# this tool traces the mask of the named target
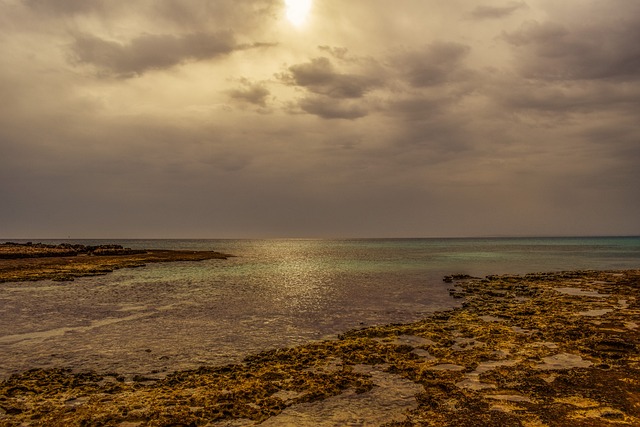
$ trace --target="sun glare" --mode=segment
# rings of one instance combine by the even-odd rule
[[[285,0],[286,8],[286,17],[294,26],[298,27],[304,24],[309,13],[312,5],[312,0]]]

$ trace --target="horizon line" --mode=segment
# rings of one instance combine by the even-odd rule
[[[0,243],[10,242],[12,240],[37,242],[39,240],[61,240],[65,241],[74,240],[412,240],[445,239],[512,239],[521,238],[525,239],[546,238],[639,238],[640,234],[600,234],[588,235],[584,234],[568,235],[553,235],[549,234],[537,235],[516,235],[498,234],[496,235],[458,236],[416,236],[410,237],[406,236],[384,237],[368,236],[370,237],[342,236],[325,237],[317,236],[286,236],[276,237],[272,236],[266,237],[73,237],[69,236],[65,237],[0,237]]]

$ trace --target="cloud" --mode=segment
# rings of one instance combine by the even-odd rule
[[[341,99],[350,98],[362,98],[365,94],[376,86],[377,82],[375,79],[362,75],[345,73],[341,73],[337,71],[331,61],[325,57],[312,58],[310,62],[291,66],[288,70],[289,72],[281,76],[281,79],[290,85],[302,87],[314,93],[328,96],[328,97]]]
[[[502,18],[508,16],[521,9],[526,9],[527,5],[523,2],[510,2],[504,6],[485,6],[481,5],[476,7],[470,14],[472,18],[478,20],[493,19]]]
[[[423,94],[413,94],[404,98],[394,99],[389,105],[387,114],[392,115],[400,119],[408,121],[422,121],[426,119],[432,119],[437,116],[442,116],[448,109],[452,105],[453,99],[445,96],[430,96]]]
[[[85,0],[81,1],[77,0],[26,0],[25,4],[32,9],[40,12],[49,13],[56,15],[71,15],[104,10],[108,3],[103,0]],[[110,2],[113,4],[119,3],[119,0]]]
[[[339,70],[330,59],[324,56],[312,58],[307,62],[289,66],[285,72],[276,75],[280,82],[288,86],[304,90],[305,95],[297,101],[297,106],[304,112],[326,119],[340,119],[353,120],[361,118],[367,115],[371,109],[368,100],[370,93],[375,90],[384,89],[387,75],[377,62],[369,60],[363,61],[355,57],[347,57],[347,49],[322,46],[318,49],[331,53],[348,71]]]
[[[318,45],[318,49],[322,51],[326,51],[327,52],[334,57],[341,60],[346,60],[348,59],[349,51],[347,48],[343,47],[338,47],[323,45],[319,46]]]
[[[9,0],[0,2],[0,221],[0,235],[20,237],[69,235],[91,237],[137,236],[166,237],[441,235],[591,233],[638,233],[640,158],[637,118],[640,110],[638,75],[640,3],[628,0],[525,0],[527,5],[506,0],[463,1],[409,0],[393,10],[386,0],[317,1],[306,27],[295,29],[284,22],[282,0]]]
[[[188,61],[205,60],[228,54],[238,49],[246,48],[237,44],[231,32],[220,32],[218,33],[194,33],[177,36],[169,34],[158,35],[146,34],[135,38],[125,44],[106,40],[87,34],[78,35],[72,48],[75,58],[78,62],[94,65],[103,73],[124,77],[143,74],[147,71],[168,68]]]
[[[522,25],[520,29],[510,32],[504,32],[502,37],[514,48],[519,64],[518,70],[524,77],[548,80],[574,80],[597,79],[636,80],[640,77],[640,46],[637,42],[640,38],[640,15],[619,18],[613,28],[608,22],[574,23],[563,23],[530,21]]]
[[[151,23],[154,27],[162,26],[165,31],[176,30],[204,31],[208,28],[231,29],[242,31],[258,27],[269,21],[283,6],[279,0],[246,0],[239,2],[232,0],[218,0],[214,2],[206,0],[142,0],[133,2],[126,0],[24,0],[24,5],[37,14],[40,19],[65,17],[78,18],[89,16],[98,17],[108,24],[113,20],[124,22],[132,20],[139,24],[145,25]]]
[[[452,42],[437,41],[426,46],[422,49],[406,52],[397,56],[396,61],[396,68],[413,87],[424,87],[440,85],[449,82],[458,80],[463,77],[466,71],[464,67],[463,61],[470,51],[470,47],[463,44]]]
[[[631,85],[620,86],[607,81],[583,81],[556,82],[527,82],[513,81],[509,82],[510,91],[505,91],[500,87],[495,88],[492,97],[510,111],[526,111],[546,114],[557,120],[568,115],[579,113],[581,114],[596,113],[604,111],[617,111],[621,113],[630,109],[634,110],[640,107],[640,89]],[[500,84],[505,84],[504,79]]]
[[[471,47],[460,43],[437,41],[422,48],[385,56],[380,59],[347,55],[348,51],[344,49],[320,46],[321,50],[329,52],[348,72],[342,72],[328,57],[316,57],[307,62],[291,66],[277,77],[287,85],[304,89],[308,94],[297,103],[304,112],[328,119],[340,118],[352,120],[366,116],[373,110],[389,116],[412,120],[422,120],[426,115],[439,114],[468,91],[463,85],[474,75],[464,64]],[[423,88],[431,93],[422,93]]]
[[[309,96],[299,101],[299,107],[306,112],[327,119],[343,119],[352,120],[367,116],[367,110],[360,105],[352,102],[342,100],[338,100],[325,96]]]
[[[233,99],[242,102],[256,105],[262,107],[267,107],[267,101],[271,93],[262,82],[253,83],[246,79],[242,79],[241,82],[242,86],[241,88],[228,91],[229,96]]]

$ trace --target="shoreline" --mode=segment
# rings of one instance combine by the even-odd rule
[[[336,339],[260,353],[246,358],[243,363],[174,373],[162,379],[136,377],[129,381],[117,373],[74,372],[66,369],[30,370],[0,382],[0,425],[64,425],[99,424],[136,426],[169,424],[225,426],[274,425],[332,425],[349,422],[341,408],[351,408],[351,416],[377,425],[400,426],[567,426],[640,425],[640,276],[640,270],[586,271],[495,276],[482,279],[451,275],[444,279],[452,284],[451,295],[463,299],[463,307],[435,313],[418,322],[364,328],[346,332]]]
[[[185,261],[189,262],[216,259],[227,259],[233,255],[212,251],[165,250],[134,250],[116,245],[89,246],[64,244],[56,245],[34,244],[30,243],[22,244],[7,242],[0,245],[0,283],[5,282],[37,281],[41,280],[70,281],[78,277],[102,275],[112,272],[117,269],[142,267],[149,263],[159,263]]]

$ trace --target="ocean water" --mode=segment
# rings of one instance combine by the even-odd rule
[[[46,282],[0,283],[0,378],[32,368],[70,367],[76,370],[94,370],[132,375],[162,376],[177,370],[240,362],[246,355],[264,350],[333,337],[349,329],[372,325],[414,321],[434,311],[455,307],[459,302],[449,297],[448,285],[442,281],[443,275],[461,273],[477,276],[585,269],[602,270],[640,268],[640,237],[597,238],[408,239],[313,240],[299,239],[267,240],[109,240],[130,248],[215,250],[236,255],[228,260],[215,260],[193,263],[152,264],[141,268],[119,270],[103,276],[80,278],[72,282]],[[73,243],[98,244],[108,242],[91,240],[68,240]],[[32,240],[59,244],[63,241]]]

